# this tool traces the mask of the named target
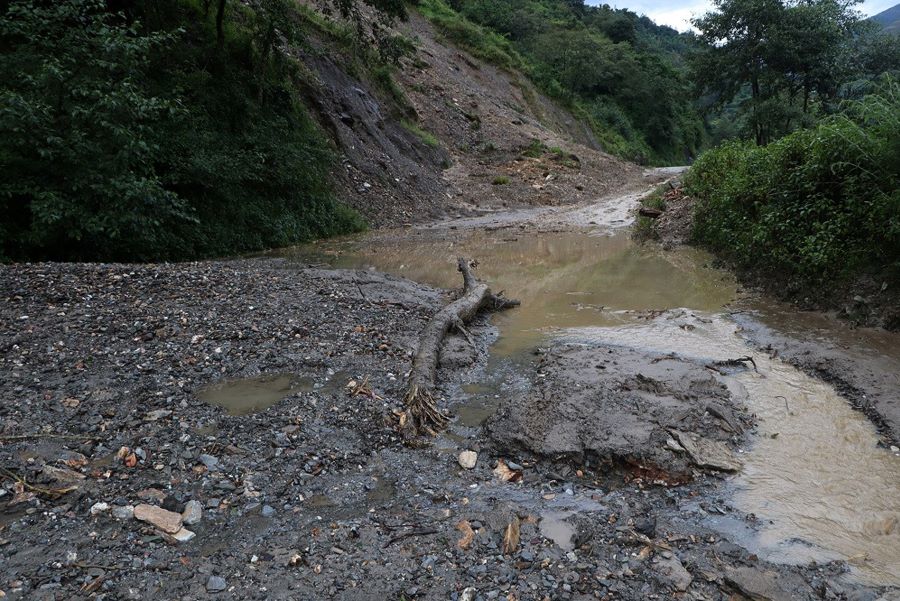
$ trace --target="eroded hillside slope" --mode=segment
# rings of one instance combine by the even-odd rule
[[[446,41],[423,16],[413,12],[407,22],[398,24],[398,31],[415,42],[416,52],[402,60],[394,76],[393,91],[349,73],[340,62],[340,54],[328,52],[324,44],[298,51],[298,55],[318,79],[308,100],[342,153],[342,168],[336,173],[341,199],[361,212],[373,226],[387,226],[514,206],[560,204],[590,199],[640,180],[641,168],[604,153],[587,127],[543,95],[523,75],[485,63]]]

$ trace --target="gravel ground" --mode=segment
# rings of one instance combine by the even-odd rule
[[[47,264],[0,266],[0,467],[0,589],[8,599],[200,599],[651,599],[876,599],[885,592],[845,584],[840,563],[799,568],[769,565],[700,525],[705,516],[734,513],[718,494],[722,479],[717,470],[653,461],[642,445],[658,436],[622,440],[612,449],[592,438],[590,453],[570,452],[551,438],[547,448],[497,434],[507,415],[506,434],[541,431],[531,412],[504,408],[488,429],[407,446],[390,425],[420,328],[449,294],[375,272],[290,269],[279,261],[251,261],[144,266]],[[196,397],[210,383],[262,374],[290,374],[296,389],[265,411],[235,416]],[[721,388],[696,384],[687,395],[672,387],[672,378],[704,379],[692,366],[661,364],[655,377],[666,385],[658,388],[623,372],[633,395],[675,395],[693,415],[687,423],[710,435],[721,427],[705,413],[708,402],[729,403]],[[482,370],[494,329],[484,322],[471,328],[474,345],[452,340],[439,375],[447,396]],[[539,398],[544,377],[570,387],[584,353],[560,350],[551,361],[538,356],[522,376],[531,384],[525,398]],[[664,415],[640,423],[635,411],[634,433],[653,430]],[[474,468],[462,468],[457,457],[465,448],[476,452]],[[621,357],[618,362],[637,373],[641,358]],[[739,433],[715,434],[723,444],[737,445]],[[608,381],[597,386],[613,399],[616,388]],[[750,419],[734,406],[740,424]]]

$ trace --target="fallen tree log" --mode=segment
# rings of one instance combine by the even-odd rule
[[[448,423],[448,417],[437,408],[433,393],[441,343],[451,329],[456,328],[468,337],[464,324],[470,321],[481,310],[499,310],[516,305],[520,302],[492,294],[488,286],[475,278],[469,261],[460,256],[457,263],[465,284],[461,296],[445,306],[434,315],[421,332],[418,350],[414,358],[409,378],[408,389],[404,399],[404,409],[398,416],[400,429],[412,436],[424,434],[434,435]]]

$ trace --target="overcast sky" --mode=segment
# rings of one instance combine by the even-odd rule
[[[682,31],[690,28],[690,18],[701,15],[711,8],[712,2],[708,0],[609,0],[605,2],[598,0],[586,0],[586,3],[594,5],[607,4],[616,8],[626,8],[638,14],[643,14],[649,17],[657,23],[668,25]],[[870,16],[878,13],[896,4],[898,0],[866,0],[857,7],[863,13]]]

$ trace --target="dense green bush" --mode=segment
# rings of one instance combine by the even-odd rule
[[[300,78],[295,64],[275,49],[275,28],[287,33],[288,4],[280,0],[264,3],[256,10],[232,6],[221,44],[211,18],[199,1],[167,0],[128,3],[128,12],[114,13],[103,0],[18,0],[5,4],[0,16],[0,255],[10,258],[137,260],[177,259],[226,254],[279,245],[360,228],[361,218],[332,200],[327,175],[333,163],[328,143],[297,100]]]
[[[702,155],[686,177],[687,190],[697,198],[694,232],[695,239],[741,267],[777,274],[805,285],[819,286],[858,275],[861,270],[873,270],[897,278],[900,273],[900,84],[895,80],[886,80],[877,93],[847,104],[841,114],[828,118],[812,129],[798,131],[762,148],[746,142],[732,142]]]

